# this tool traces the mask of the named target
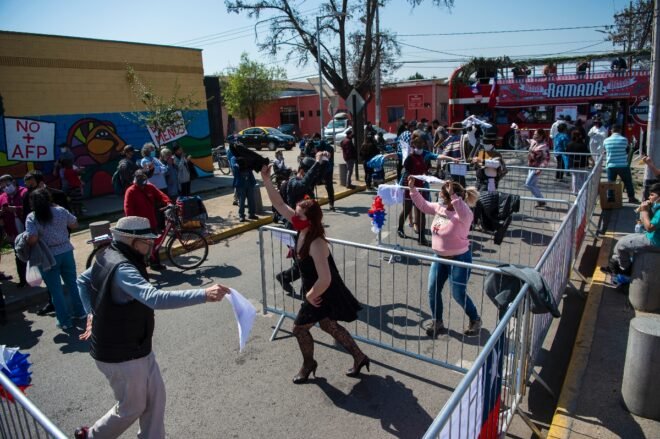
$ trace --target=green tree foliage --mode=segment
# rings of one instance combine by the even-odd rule
[[[253,127],[256,123],[256,118],[265,105],[271,100],[276,98],[285,85],[286,75],[283,69],[277,67],[269,68],[259,62],[250,60],[247,54],[243,52],[238,68],[223,80],[223,99],[228,110],[234,117],[247,118]]]
[[[614,19],[615,23],[612,29],[608,33],[607,40],[611,41],[616,46],[622,46],[624,51],[631,51],[651,48],[652,40],[653,14],[653,0],[636,0],[622,11],[615,14]]]
[[[125,116],[134,123],[145,127],[151,127],[155,132],[159,133],[171,126],[181,122],[178,112],[180,111],[184,114],[183,124],[188,125],[192,119],[185,119],[186,112],[200,107],[203,101],[196,99],[194,93],[192,92],[184,96],[179,96],[180,90],[180,86],[177,80],[174,81],[172,94],[168,97],[156,94],[150,84],[138,75],[132,66],[127,65],[126,70],[126,79],[129,85],[130,90],[134,97],[140,104],[136,104],[134,111]]]
[[[416,73],[412,75],[407,78],[409,80],[422,80],[426,78],[421,74],[418,72],[414,72]]]

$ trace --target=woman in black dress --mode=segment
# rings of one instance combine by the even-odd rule
[[[291,223],[298,233],[296,239],[295,261],[300,269],[302,280],[304,301],[295,320],[293,333],[298,341],[303,358],[302,367],[292,381],[297,384],[306,382],[310,374],[315,373],[318,364],[314,359],[314,342],[309,329],[318,322],[321,329],[331,335],[353,356],[354,362],[353,366],[345,375],[356,378],[364,366],[369,370],[370,360],[359,348],[347,330],[336,322],[339,320],[349,322],[356,320],[361,306],[342,281],[329,249],[322,222],[322,212],[318,202],[312,199],[304,199],[296,205],[295,211],[288,206],[271,183],[269,166],[264,166],[261,172],[264,185],[274,208]]]

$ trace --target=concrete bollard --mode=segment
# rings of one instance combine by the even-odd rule
[[[629,299],[635,310],[647,312],[654,312],[660,310],[660,291],[657,286],[660,285],[660,270],[657,269],[660,267],[660,248],[659,251],[642,252],[635,255],[632,267],[631,282],[629,289]]]
[[[344,163],[340,164],[339,165],[339,183],[342,187],[347,185],[347,165]]]
[[[110,221],[100,221],[94,222],[89,224],[89,229],[92,239],[106,234],[110,234]]]
[[[633,318],[630,323],[629,333],[623,377],[622,388],[622,394],[625,406],[632,413],[639,416],[660,421],[660,382],[657,378],[657,374],[660,369],[660,315],[649,315]]]

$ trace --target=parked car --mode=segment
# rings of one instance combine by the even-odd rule
[[[237,139],[240,143],[247,147],[251,147],[259,150],[265,147],[274,152],[277,148],[283,148],[287,150],[291,150],[295,144],[295,139],[293,136],[285,134],[275,128],[269,127],[250,127],[239,132]]]
[[[376,130],[376,136],[379,136],[383,138],[385,144],[390,145],[395,144],[397,138],[396,134],[390,133],[383,129],[379,127],[373,126],[372,128]],[[345,139],[347,133],[351,127],[335,135],[335,144],[338,145]],[[365,132],[366,130],[366,124],[365,126]]]
[[[351,122],[347,113],[337,113],[333,118],[323,130],[323,138],[327,141],[332,143],[334,140],[336,143],[336,136],[341,133],[345,133],[347,130],[351,129]]]
[[[302,136],[299,126],[296,124],[287,123],[289,124],[282,124],[276,128],[276,129],[285,134],[293,136],[296,142],[299,141]]]

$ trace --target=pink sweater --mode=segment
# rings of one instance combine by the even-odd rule
[[[411,198],[416,207],[423,213],[435,215],[431,228],[432,234],[432,249],[440,256],[454,256],[462,254],[469,250],[469,242],[468,235],[473,219],[473,214],[469,206],[460,198],[456,194],[452,195],[451,200],[454,210],[449,210],[444,206],[439,203],[433,203],[426,201],[420,193],[416,190],[411,190]]]

